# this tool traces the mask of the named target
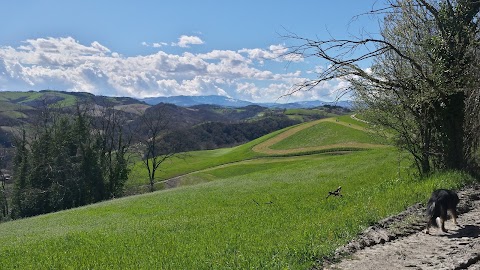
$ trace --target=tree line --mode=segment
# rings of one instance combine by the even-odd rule
[[[76,207],[120,196],[122,195],[124,185],[128,177],[127,153],[129,142],[124,136],[122,119],[118,117],[113,108],[107,108],[101,112],[102,116],[95,118],[92,110],[86,106],[77,105],[76,109],[69,114],[59,114],[55,110],[46,108],[41,113],[36,125],[27,132],[25,128],[16,143],[16,153],[14,159],[14,185],[11,210],[11,218],[27,217]]]
[[[237,145],[250,141],[277,130],[300,123],[300,121],[291,119],[283,115],[274,115],[254,121],[246,121],[238,123],[209,122],[203,123],[187,129],[175,130],[164,135],[160,140],[158,153],[163,154],[171,152],[173,147],[175,152],[184,152],[198,150],[206,150]]]

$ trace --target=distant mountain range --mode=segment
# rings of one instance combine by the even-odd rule
[[[285,108],[289,109],[298,108],[311,108],[326,105],[338,106],[348,108],[352,108],[352,102],[350,101],[327,102],[323,101],[306,101],[287,103],[255,103],[247,101],[235,99],[217,95],[210,95],[206,96],[181,96],[159,97],[154,97],[141,99],[139,100],[151,105],[155,105],[161,103],[167,103],[174,104],[178,106],[187,107],[204,104],[215,105],[226,107],[243,107],[251,105],[257,105],[270,108]]]

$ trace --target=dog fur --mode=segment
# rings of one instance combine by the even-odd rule
[[[450,211],[455,225],[458,225],[457,220],[457,216],[458,218],[456,207],[459,202],[459,198],[455,191],[444,189],[438,189],[433,192],[427,204],[426,212],[428,219],[426,233],[429,234],[430,227],[440,227],[443,232],[448,232],[445,228],[445,222],[448,218],[447,211]],[[439,219],[440,223],[437,223],[437,219]]]

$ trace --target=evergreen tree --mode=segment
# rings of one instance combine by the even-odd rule
[[[16,151],[14,161],[14,184],[13,201],[12,217],[14,218],[23,216],[23,211],[25,198],[25,194],[28,187],[29,181],[29,176],[28,176],[30,168],[29,165],[29,151],[27,148],[26,130],[25,132],[25,128],[22,132],[22,137],[19,139],[17,139],[16,146]]]
[[[36,127],[33,139],[28,143],[25,130],[22,135],[22,139],[18,140],[14,162],[14,174],[15,184],[12,215],[14,218],[31,216],[70,208],[97,202],[122,195],[123,187],[128,177],[127,161],[125,157],[128,147],[123,140],[121,127],[118,123],[114,125],[114,132],[106,130],[100,130],[92,124],[92,119],[87,110],[77,106],[76,115],[59,117],[51,112],[45,113],[49,118],[43,118],[41,124]]]

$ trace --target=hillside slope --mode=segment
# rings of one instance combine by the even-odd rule
[[[270,139],[255,146],[252,150],[256,152],[271,155],[285,155],[292,154],[317,152],[349,151],[383,147],[381,143],[376,143],[366,131],[365,127],[332,118],[327,118],[300,125],[280,134],[280,135]],[[327,134],[328,131],[332,134]]]
[[[114,200],[71,210],[0,224],[0,265],[6,269],[66,269],[255,269],[306,269],[313,266],[316,260],[330,254],[370,224],[392,214],[400,212],[413,203],[426,200],[431,189],[439,185],[446,187],[458,187],[465,177],[456,174],[440,179],[428,179],[424,181],[411,181],[407,174],[409,159],[388,147],[383,147],[362,151],[354,151],[338,155],[321,154],[290,156],[270,156],[251,151],[252,147],[289,130],[287,128],[251,142],[244,146],[207,152],[211,160],[205,161],[205,152],[193,154],[191,158],[183,160],[185,169],[196,161],[203,160],[203,170],[188,175],[187,179],[197,184]],[[325,198],[327,193],[342,185],[342,197]],[[298,145],[309,142],[299,139]],[[227,164],[229,160],[239,162]]]
[[[166,188],[180,186],[185,181],[183,175],[196,171],[212,168],[226,164],[231,164],[237,162],[264,157],[281,157],[306,155],[311,154],[347,152],[388,147],[384,143],[367,131],[365,123],[356,120],[352,120],[349,115],[339,117],[323,119],[300,124],[295,126],[285,128],[262,137],[240,146],[213,150],[201,151],[194,151],[170,160],[164,167],[161,175],[159,179],[160,185],[165,184]],[[141,185],[137,179],[148,179],[142,163],[137,163],[133,169],[132,174],[132,180],[127,184],[131,187]],[[289,140],[297,142],[293,148],[287,149],[273,149],[272,146],[285,140]],[[340,132],[346,138],[352,138],[341,142],[336,140]],[[305,138],[301,131],[307,131],[311,128],[314,128],[308,135],[311,139]],[[326,122],[331,124],[337,129],[332,129],[332,126],[322,126]],[[315,140],[315,138],[322,136],[326,140]],[[197,182],[190,179],[186,182]],[[354,136],[359,133],[364,136]],[[332,130],[336,132],[327,132]]]

